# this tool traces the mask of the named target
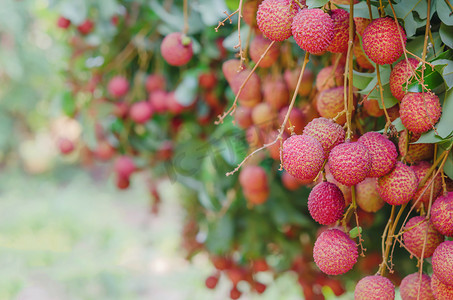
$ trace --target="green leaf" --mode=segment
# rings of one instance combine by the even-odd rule
[[[199,4],[196,8],[200,14],[202,22],[208,26],[212,26],[217,25],[219,21],[225,18],[227,16],[223,12],[228,10],[226,5],[223,0],[199,0]],[[236,3],[236,8],[237,10],[238,3]]]
[[[175,91],[175,97],[178,102],[179,103],[184,106],[187,107],[194,103],[196,100],[198,84],[198,75],[193,72],[187,72],[184,76],[183,80],[178,86]]]
[[[449,26],[453,26],[453,15],[451,15],[452,11],[450,7],[447,4],[445,0],[436,1],[437,13],[439,17],[443,23]]]
[[[361,234],[363,230],[362,231],[362,227],[358,226],[360,227],[355,227],[349,231],[349,237],[350,235],[351,239],[353,239],[357,238],[359,235],[360,234]]]
[[[449,26],[444,24],[445,23],[441,23],[441,25],[439,31],[440,36],[443,43],[448,46],[448,47],[453,48],[453,26]]]
[[[370,17],[368,7],[366,2],[364,1],[363,1],[356,4],[354,4],[354,17],[358,17],[365,18],[369,19]],[[371,7],[373,19],[379,18],[379,12],[377,7],[373,5],[371,5]],[[337,6],[349,12],[350,5],[340,5],[334,4]]]
[[[438,133],[441,138],[448,138],[451,134],[453,130],[453,89],[451,89],[445,93],[445,97],[443,103],[442,110],[442,114],[440,119],[436,127]]]
[[[84,0],[75,0],[73,1],[65,1],[61,4],[60,11],[61,15],[68,19],[73,23],[77,25],[81,23],[87,18],[88,10],[87,6]]]
[[[376,75],[375,73],[361,73],[357,71],[353,70],[353,85],[357,88],[361,90],[366,88]],[[376,81],[377,83],[377,78]]]
[[[221,255],[227,252],[231,249],[233,240],[234,232],[234,228],[233,219],[227,213],[219,219],[214,220],[208,224],[208,230],[207,237],[205,243],[207,249],[212,253],[217,255]]]
[[[73,97],[71,92],[70,91],[66,91],[63,95],[61,101],[62,111],[63,109],[64,114],[70,117],[73,117],[75,113],[76,109],[75,99]]]
[[[388,83],[384,85],[383,86],[383,98],[385,107],[388,108],[392,107],[398,103],[397,99],[393,96],[391,92],[389,83]],[[380,99],[381,99],[380,90],[378,87],[375,89],[369,94],[368,99],[377,99],[380,108],[383,108]]]
[[[308,7],[309,8],[318,8],[323,6],[329,1],[327,0],[307,0],[306,3],[306,4]]]
[[[427,88],[435,93],[442,93],[444,89],[444,81],[442,75],[438,72],[428,67],[424,71],[424,81],[423,79],[424,84]],[[423,87],[414,77],[412,81],[408,87],[408,92],[423,92]],[[417,78],[421,78],[422,73],[420,69],[415,70],[417,74]],[[404,82],[403,86],[406,84]]]
[[[451,179],[453,179],[453,152],[450,152],[444,165],[443,169],[446,175]]]
[[[225,0],[226,6],[227,6],[229,10],[234,11],[238,8],[239,4],[239,0]]]
[[[414,38],[408,42],[406,47],[408,51],[417,55],[420,57],[422,56],[424,47],[424,37],[423,35],[419,35]],[[443,43],[438,32],[433,32],[432,35],[433,36],[434,48],[433,50],[433,47],[428,47],[427,55],[427,59],[428,61],[433,58],[435,57],[434,53],[438,54],[442,52]],[[431,40],[428,41],[431,42]]]

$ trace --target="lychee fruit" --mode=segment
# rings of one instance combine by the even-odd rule
[[[421,133],[430,131],[440,118],[442,110],[439,99],[433,92],[426,92],[424,93],[407,93],[403,98],[401,102],[399,111],[402,123],[410,132]]]
[[[344,74],[345,70],[343,66],[339,65],[334,69],[334,66],[329,66],[325,67],[319,71],[316,77],[316,87],[319,92],[339,86],[344,85]]]
[[[356,142],[347,142],[338,145],[332,149],[329,155],[329,169],[335,179],[344,185],[351,186],[357,184],[365,179],[371,169],[371,157],[369,152],[363,144]]]
[[[235,121],[238,126],[243,129],[246,129],[253,125],[253,121],[251,117],[252,109],[248,107],[239,106],[236,110],[235,115]]]
[[[291,125],[293,128],[293,132],[297,134],[302,134],[304,128],[306,124],[305,116],[301,110],[295,107],[291,110],[289,118],[285,128],[286,133],[291,134],[292,132],[289,128]],[[289,107],[285,106],[280,110],[279,115],[279,123],[282,124],[288,111]]]
[[[423,258],[427,258],[432,256],[434,252],[438,245],[444,241],[444,236],[435,229],[433,225],[429,221],[423,222],[426,218],[422,216],[416,216],[409,219],[405,226],[405,231],[403,235],[403,240],[405,245],[410,252],[410,253],[415,255],[419,258],[422,258],[423,245],[425,240],[425,234],[427,233],[426,243],[423,255]]]
[[[432,257],[432,265],[433,271],[439,281],[446,285],[451,286],[453,281],[453,241],[448,240],[443,242],[436,248]]]
[[[414,70],[417,68],[418,62],[415,58],[408,58],[408,60],[403,59],[395,65],[393,69],[390,74],[389,85],[390,83],[390,88],[392,95],[400,101],[402,100],[405,94],[405,89],[403,89],[403,84],[406,83],[409,78],[414,75]]]
[[[130,157],[126,156],[121,156],[116,159],[116,160],[114,164],[114,169],[116,173],[117,173],[119,177],[128,178],[130,177],[133,172],[135,172],[136,169],[134,161]]]
[[[386,17],[373,20],[365,29],[362,38],[362,44],[365,54],[375,63],[379,65],[390,64],[394,62],[403,54],[406,43],[406,35],[404,30],[392,17]],[[401,42],[400,32],[403,40]]]
[[[183,112],[186,107],[181,104],[176,97],[176,95],[174,91],[173,91],[166,94],[166,104],[169,111],[174,114],[179,114]]]
[[[364,69],[373,70],[375,69],[374,65],[372,64],[367,56],[364,52],[358,38],[357,37],[354,41],[353,48],[353,53],[356,58],[356,61],[359,66]]]
[[[367,132],[358,139],[358,142],[364,145],[368,150],[370,154],[371,158],[371,169],[367,176],[370,177],[380,177],[390,172],[393,168],[396,162],[398,155],[395,145],[388,138],[381,134],[376,132]]]
[[[74,150],[74,142],[67,138],[60,138],[58,141],[58,147],[60,151],[63,155],[66,155],[70,153]]]
[[[57,21],[57,25],[59,28],[66,29],[70,26],[71,22],[71,21],[62,16],[60,16]]]
[[[190,38],[179,32],[173,32],[175,33],[168,34],[162,41],[160,48],[162,56],[167,63],[173,66],[181,66],[187,64],[191,59],[193,55],[192,42]]]
[[[369,24],[371,21],[370,19],[359,17],[354,17],[354,21],[356,33],[361,36],[363,35],[365,29]]]
[[[166,80],[163,75],[159,74],[149,74],[151,75],[147,76],[145,83],[145,88],[148,93],[151,93],[155,91],[161,90],[165,90],[166,86]]]
[[[296,178],[288,173],[289,172],[284,171],[282,174],[281,178],[283,186],[287,189],[291,191],[294,191],[300,188],[304,183],[304,182]]]
[[[379,105],[378,100],[374,99],[370,99],[366,98],[363,103],[363,107],[367,114],[372,117],[380,117],[384,115],[384,110],[379,107]]]
[[[293,19],[299,8],[292,0],[265,0],[259,5],[256,17],[258,29],[268,38],[273,41],[284,41],[292,35],[291,26]]]
[[[274,110],[278,110],[284,106],[288,105],[289,99],[289,94],[288,89],[285,83],[281,77],[268,77],[263,86],[263,92],[264,102],[267,102]]]
[[[282,157],[282,163],[283,167],[288,173],[297,178],[303,180],[313,180],[321,170],[325,156],[322,146],[315,138],[307,135],[293,135],[286,140],[283,144]]]
[[[443,283],[437,278],[436,274],[433,274],[431,278],[431,289],[435,299],[440,300],[448,300],[453,299],[453,286],[447,285]]]
[[[229,59],[231,60],[226,60],[222,65],[222,71],[226,79],[230,85],[235,75],[244,69],[245,67],[241,62],[239,59]]]
[[[376,212],[383,207],[385,203],[380,196],[377,189],[377,179],[368,177],[364,180],[356,185],[356,200],[357,204],[360,208],[366,212],[371,213]]]
[[[437,198],[432,206],[431,211],[431,221],[435,228],[442,234],[449,237],[453,237],[453,192],[448,192],[448,193]]]
[[[313,72],[309,69],[306,68],[302,76],[302,79],[298,92],[299,95],[304,97],[309,95],[312,89],[314,78]],[[297,68],[292,70],[290,69],[286,69],[284,73],[284,79],[290,91],[293,92],[295,91],[300,73],[301,72],[301,68]]]
[[[406,143],[407,133],[406,131],[402,131],[399,138],[398,145],[399,151],[401,155],[405,157],[406,162],[412,164],[419,161],[424,160],[431,159],[434,154],[434,144],[422,143],[415,143],[420,137],[422,133],[412,133],[406,150]]]
[[[140,102],[133,103],[130,108],[129,111],[129,115],[132,120],[136,123],[139,124],[143,124],[147,122],[151,117],[153,113],[151,105],[146,101],[138,101]]]
[[[400,286],[400,292],[402,300],[434,300],[434,297],[432,293],[431,286],[431,279],[427,274],[422,274],[421,281],[420,285],[420,274],[417,272],[408,275],[402,279]],[[418,299],[418,296],[419,286],[420,288],[420,295]]]
[[[338,87],[329,89],[330,90],[325,90],[319,94],[317,99],[316,106],[319,114],[323,117],[331,119],[335,118],[339,113],[344,111],[344,89],[343,85]],[[337,119],[337,123],[342,124],[346,123],[346,115],[344,114]]]
[[[128,113],[129,107],[127,103],[122,101],[120,102],[116,102],[114,105],[114,107],[112,113],[118,118],[122,119],[126,117]]]
[[[260,59],[272,41],[268,39],[261,35],[257,35],[250,44],[249,51],[250,57],[256,64]],[[268,68],[274,64],[277,60],[279,56],[280,52],[280,48],[278,44],[274,43],[266,54],[260,62],[259,67],[264,68]]]
[[[312,54],[319,54],[327,50],[328,47],[331,43],[334,37],[334,22],[330,16],[321,9],[302,9],[294,18],[292,24],[292,33],[296,42],[300,47],[302,49]]]
[[[393,170],[388,174],[378,178],[378,191],[382,199],[386,202],[391,205],[401,205],[406,203],[410,201],[415,193],[417,189],[418,185],[418,180],[416,175],[414,171],[408,166],[400,162],[397,162]]]
[[[342,126],[329,119],[321,117],[314,119],[306,125],[303,131],[303,134],[309,135],[317,139],[322,145],[326,155],[330,152],[332,148],[344,142],[345,138],[345,132]]]
[[[357,261],[358,255],[358,248],[355,242],[344,232],[338,229],[328,229],[321,233],[314,244],[313,251],[313,257],[316,264],[321,270],[323,272],[329,275],[338,275],[343,274],[351,270],[354,265]]]
[[[110,95],[116,98],[119,98],[127,94],[129,90],[129,83],[125,77],[121,76],[114,76],[109,82],[107,88]]]
[[[253,73],[242,89],[238,99],[240,104],[248,107],[252,107],[261,101],[262,97],[261,92],[261,84],[259,76],[255,73]],[[231,83],[231,87],[235,95],[237,95],[241,86],[249,75],[251,71],[250,69],[246,69],[236,74],[232,79]]]
[[[327,51],[334,53],[343,53],[347,50],[348,46],[349,32],[349,13],[342,9],[332,9],[330,16],[333,21],[334,25],[333,32],[334,32],[334,36],[330,44],[327,48]]]
[[[310,214],[315,221],[321,224],[325,225],[329,225],[334,223],[342,218],[345,205],[345,200],[341,190],[334,184],[330,182],[321,182],[313,188],[309,195],[308,200],[308,207]]]
[[[78,24],[77,29],[82,35],[86,35],[92,32],[94,28],[94,24],[91,20],[87,19],[79,25]]]
[[[277,119],[277,115],[276,113],[268,103],[264,102],[263,102],[254,106],[252,110],[252,117],[253,123],[261,128],[272,128],[274,123]]]
[[[163,90],[155,90],[149,95],[148,100],[153,110],[159,113],[165,112],[168,108],[167,103],[167,94],[168,93]]]
[[[395,288],[392,282],[388,278],[378,275],[374,275],[372,276],[367,276],[363,278],[357,283],[354,294],[354,300],[394,300],[395,296]]]
[[[433,194],[433,199],[436,199],[441,191],[442,187],[442,181],[441,176],[439,173],[434,179],[431,185],[427,188],[428,184],[432,178],[432,174],[429,178],[424,184],[424,185],[419,187],[413,197],[412,201],[414,204],[417,200],[417,209],[423,203],[425,209],[428,209],[431,191],[432,188]],[[417,176],[419,184],[427,174],[432,165],[430,162],[422,161],[418,163],[411,166]],[[433,171],[436,172],[436,170]]]
[[[217,83],[217,77],[214,71],[207,71],[200,74],[198,79],[200,87],[209,90],[214,89]]]

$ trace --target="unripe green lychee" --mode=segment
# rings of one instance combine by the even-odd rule
[[[397,63],[391,72],[389,82],[392,95],[400,101],[401,101],[406,93],[405,92],[406,89],[403,89],[403,84],[406,83],[409,78],[414,74],[413,70],[417,69],[418,61],[413,58],[408,58],[408,60],[404,59]],[[409,60],[409,65],[408,63]]]
[[[329,155],[329,167],[330,171],[336,180],[343,184],[350,186],[357,184],[365,179],[371,169],[371,157],[369,152],[363,144],[356,142],[346,142],[338,145],[332,149]]]
[[[356,185],[356,201],[358,206],[363,210],[370,213],[374,213],[383,207],[385,203],[380,196],[377,190],[377,179],[368,177],[364,180]]]
[[[174,32],[166,36],[163,40],[160,47],[161,53],[165,61],[169,64],[175,66],[181,66],[187,64],[191,59],[193,55],[192,43],[190,40],[187,44],[183,42],[184,37],[185,37],[182,33],[178,32]]]
[[[283,144],[282,157],[282,163],[283,167],[288,173],[297,178],[303,180],[313,180],[318,174],[322,167],[325,155],[321,144],[314,138],[308,135],[293,135],[286,140]]]
[[[331,17],[321,9],[302,9],[294,18],[292,24],[292,33],[295,40],[301,49],[313,54],[319,54],[327,50],[327,48],[331,43],[334,37],[334,23]]]
[[[412,133],[408,145],[408,149],[405,148],[407,135],[406,131],[402,131],[399,137],[398,146],[401,156],[405,156],[406,162],[412,164],[419,161],[423,160],[427,160],[432,158],[434,154],[434,144],[420,143],[415,143],[420,137],[422,133]]]
[[[435,229],[431,222],[427,221],[423,222],[425,218],[421,216],[417,216],[408,220],[405,226],[405,231],[403,235],[403,240],[405,245],[410,252],[415,255],[419,258],[422,258],[422,254],[425,237],[426,232],[427,234],[426,243],[423,255],[423,258],[427,258],[432,256],[434,252],[438,245],[444,241],[444,236]]]
[[[323,272],[329,275],[338,275],[343,274],[351,270],[354,265],[357,261],[358,253],[358,248],[355,242],[344,232],[338,229],[328,229],[320,234],[314,245],[313,252],[313,257],[316,264],[321,270]]]
[[[338,114],[344,110],[344,89],[343,85],[338,87],[329,89],[330,90],[325,90],[319,94],[317,100],[316,105],[318,112],[321,116],[326,118],[331,119],[335,118]],[[342,124],[346,123],[346,118],[345,113],[337,119],[337,123]]]
[[[417,189],[418,185],[418,180],[416,175],[414,171],[408,166],[400,162],[397,162],[394,168],[391,172],[384,176],[378,178],[378,191],[382,199],[386,202],[391,205],[401,205],[406,203],[410,201],[415,193]]]
[[[448,192],[448,193],[437,198],[434,202],[431,209],[431,221],[436,229],[441,233],[446,236],[453,237],[453,192]]]
[[[453,286],[446,285],[441,282],[437,277],[436,274],[433,274],[431,280],[431,286],[432,292],[436,300],[449,300],[453,299]]]
[[[423,204],[426,211],[428,209],[431,191],[431,187],[433,191],[433,203],[441,191],[442,187],[442,181],[441,176],[439,173],[435,178],[432,184],[427,188],[428,184],[431,180],[433,176],[430,176],[423,186],[419,187],[413,197],[412,202],[414,203],[418,201],[416,205],[417,208]],[[419,184],[426,175],[431,167],[433,167],[431,163],[425,161],[421,161],[411,166],[417,176]],[[436,172],[436,170],[433,171]]]
[[[340,144],[344,142],[345,138],[345,132],[342,126],[341,126],[330,119],[328,119],[321,117],[314,119],[306,125],[303,131],[303,134],[309,135],[317,139],[321,144],[327,156],[331,149]]]
[[[252,41],[249,48],[249,53],[252,60],[256,63],[258,62],[262,55],[265,51],[272,41],[268,39],[261,35],[257,35]],[[272,46],[260,62],[259,67],[263,68],[267,68],[271,66],[276,62],[278,58],[280,53],[280,49],[279,44],[275,43]]]
[[[334,35],[332,41],[328,47],[327,46],[327,51],[334,53],[343,53],[347,50],[348,46],[349,32],[349,13],[342,9],[333,9],[330,16],[334,24],[334,29],[333,27]]]
[[[308,199],[308,207],[310,214],[315,221],[319,223],[324,225],[328,225],[332,224],[336,222],[342,218],[345,205],[345,200],[342,191],[334,184],[330,182],[321,182],[314,187],[310,193]]]
[[[396,162],[398,154],[395,145],[388,138],[381,134],[376,132],[367,132],[358,139],[358,142],[363,144],[368,150],[370,154],[371,158],[371,169],[367,176],[370,177],[380,177],[390,172],[393,168]]]
[[[339,65],[334,70],[334,66],[329,66],[325,67],[319,71],[316,77],[316,86],[317,90],[321,92],[322,91],[343,85],[344,81],[344,74],[345,70],[343,66]]]
[[[269,39],[273,41],[284,41],[292,35],[291,26],[294,17],[298,11],[298,6],[291,0],[265,0],[259,5],[257,13],[257,25],[261,32]]]
[[[366,28],[363,33],[362,42],[363,49],[366,55],[374,62],[379,65],[391,64],[397,60],[404,52],[403,44],[406,45],[406,35],[404,29],[390,17],[374,19]],[[400,37],[401,32],[402,42]]]
[[[431,286],[431,279],[427,274],[422,274],[421,281],[420,291],[420,295],[418,299],[418,295],[420,280],[420,274],[417,272],[408,275],[402,279],[400,286],[400,292],[402,300],[434,300],[434,297],[432,293]]]
[[[378,275],[372,276],[367,276],[363,278],[357,283],[354,294],[354,300],[394,300],[395,296],[395,288],[393,284],[390,280],[385,277]]]
[[[443,284],[451,286],[453,282],[453,241],[447,240],[440,244],[436,249],[432,257],[432,265],[433,271],[436,276]]]
[[[400,107],[400,116],[403,124],[410,132],[421,133],[426,132],[433,128],[439,119],[441,115],[442,110],[439,99],[434,93],[428,92],[423,93],[407,93],[403,98]]]

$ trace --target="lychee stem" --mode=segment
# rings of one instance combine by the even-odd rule
[[[218,24],[218,25],[215,29],[216,32],[218,32],[218,29],[222,26],[224,26],[226,21],[229,20],[230,24],[232,24],[232,22],[231,17],[238,13],[239,11],[239,9],[237,9],[237,10],[230,14],[227,13],[227,11],[224,11],[224,14],[228,15],[227,16],[223,21],[219,21]]]
[[[353,98],[353,57],[352,52],[354,37],[354,19],[353,21],[354,13],[354,1],[350,1],[349,27],[349,35],[347,57],[347,62],[348,80],[346,81],[346,75],[345,78],[345,94],[346,92],[346,82],[348,83],[348,96],[343,98],[347,99],[347,105],[345,104],[345,110],[347,106],[346,119],[347,127],[346,139],[350,139],[352,134],[352,126],[351,121],[352,113],[354,109]]]
[[[185,35],[187,34],[189,29],[188,18],[188,0],[184,0],[183,5],[183,13],[184,21],[183,34]]]

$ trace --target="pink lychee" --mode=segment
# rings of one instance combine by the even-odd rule
[[[438,245],[444,241],[444,236],[435,229],[431,222],[427,221],[423,222],[425,218],[421,216],[417,216],[412,218],[406,223],[405,227],[405,231],[403,235],[403,240],[405,245],[410,252],[420,258],[422,257],[422,252],[423,252],[423,258],[427,258],[432,256],[434,252]],[[425,234],[427,234],[426,239],[426,244],[424,249],[424,253],[423,251],[423,247],[425,239]]]
[[[401,205],[409,202],[412,198],[417,189],[418,185],[418,180],[416,175],[414,171],[408,166],[400,162],[397,162],[394,168],[391,172],[384,176],[378,178],[378,191],[382,199],[386,202],[391,205]]]
[[[453,237],[453,192],[448,192],[448,193],[437,198],[432,206],[431,211],[431,221],[436,229],[441,233],[446,236]]]
[[[332,224],[341,219],[345,206],[345,200],[342,191],[334,184],[330,182],[321,182],[313,188],[309,195],[308,200],[308,207],[310,214],[314,220],[321,224],[326,225]]]
[[[388,278],[378,275],[374,275],[372,276],[367,276],[363,278],[357,283],[354,294],[354,300],[394,300],[395,296],[395,288],[392,282]]]
[[[370,177],[380,177],[390,172],[393,168],[396,162],[398,154],[395,145],[388,138],[381,134],[376,132],[367,132],[358,139],[358,142],[364,145],[368,150],[370,154],[371,158],[371,169],[367,176]]]
[[[438,96],[431,92],[419,93],[406,93],[401,102],[400,109],[400,115],[402,123],[410,132],[421,133],[429,131],[437,123],[441,116],[442,110]]]

